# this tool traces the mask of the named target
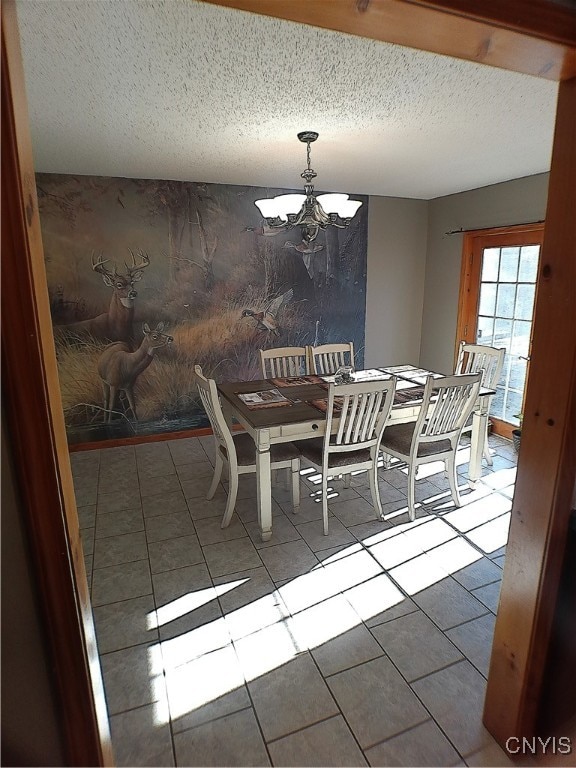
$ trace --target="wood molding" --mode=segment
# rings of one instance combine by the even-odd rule
[[[16,456],[21,461],[20,476],[28,519],[32,530],[33,553],[44,590],[47,614],[55,607],[49,626],[62,698],[62,719],[68,739],[71,765],[111,765],[103,717],[98,728],[98,697],[103,692],[96,673],[93,696],[89,686],[88,660],[99,669],[86,606],[84,579],[79,579],[79,598],[72,594],[74,581],[69,558],[81,569],[77,549],[70,554],[67,527],[74,529],[74,507],[62,417],[58,414],[59,394],[54,384],[55,364],[45,286],[41,287],[43,267],[26,104],[13,0],[2,1],[2,61],[3,257],[2,306],[3,376],[11,436]],[[576,323],[573,295],[576,244],[575,131],[574,120],[576,79],[560,85],[544,248],[545,260],[535,322],[534,356],[543,355],[531,376],[514,503],[511,540],[507,556],[483,721],[503,746],[510,735],[532,734],[559,577],[559,556],[567,536],[564,524],[574,487],[576,460],[575,433],[567,428],[576,421]],[[542,14],[522,33],[503,30],[501,17],[479,25],[456,15],[457,0],[451,3],[452,14],[399,0],[343,0],[338,6],[331,0],[265,0],[223,1],[218,4],[289,18],[287,11],[299,10],[302,22],[559,80],[566,80],[576,72],[574,48],[545,41],[541,48],[537,31],[549,3],[540,2]],[[508,0],[519,19],[526,16],[524,1]],[[409,8],[416,14],[411,27]]]
[[[76,509],[73,484],[67,448],[51,324],[28,121],[28,116],[15,7],[13,0],[2,0],[2,52],[1,92],[2,100],[2,231],[2,384],[7,425],[14,454],[24,521],[30,542],[61,708],[59,715],[64,737],[64,747],[70,765],[113,765],[105,702]]]
[[[492,246],[491,239],[497,240],[496,247],[510,245],[526,245],[532,242],[541,244],[544,231],[544,223],[536,223],[477,230],[469,230],[464,233],[461,268],[457,323],[454,358],[455,364],[458,356],[460,341],[464,340],[470,343],[476,343],[477,316],[479,299],[480,276],[483,248]],[[530,233],[535,233],[534,238],[530,237]],[[500,430],[497,434],[504,434]]]
[[[545,666],[576,477],[576,303],[574,299],[576,280],[576,184],[576,121],[576,78],[560,84],[544,238],[540,267],[535,311],[531,367],[528,381],[511,523],[485,703],[484,723],[502,745],[509,736],[534,736]]]
[[[277,0],[202,0],[210,3],[401,45],[557,81],[576,77],[576,12],[567,7],[545,0],[437,0],[433,2],[426,0],[290,0],[284,3]]]

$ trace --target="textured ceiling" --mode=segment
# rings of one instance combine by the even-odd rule
[[[416,50],[188,0],[21,0],[17,3],[36,169],[45,172],[173,179],[277,187],[300,188],[307,150],[295,137],[300,130],[317,130],[321,137],[312,147],[312,166],[317,172],[316,189],[427,199],[549,170],[557,92],[557,83]]]

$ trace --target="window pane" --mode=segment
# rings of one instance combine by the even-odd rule
[[[512,329],[512,321],[498,318],[495,320],[494,337],[494,346],[500,347],[504,346],[506,349],[510,349]]]
[[[492,401],[490,409],[490,415],[500,419],[504,419],[504,401],[505,391],[503,387],[498,387]]]
[[[515,295],[516,291],[516,285],[512,284],[499,284],[496,311],[496,315],[501,317],[512,318],[514,315]]]
[[[524,320],[531,320],[532,318],[535,290],[535,284],[519,284],[517,292],[515,314],[516,318]]]
[[[500,248],[488,248],[483,251],[482,273],[481,280],[488,282],[496,282],[498,278],[500,252]]]
[[[507,394],[505,412],[504,417],[506,421],[516,423],[519,421],[515,416],[520,413],[522,405],[522,393],[517,391],[509,390]]]
[[[540,247],[539,245],[533,245],[531,246],[525,246],[521,248],[519,275],[519,281],[528,282],[536,282]]]
[[[517,356],[512,356],[511,361],[509,384],[510,387],[517,390],[523,390],[526,374],[527,361],[522,359]]]
[[[512,327],[512,320],[496,319],[495,323],[494,344],[495,346],[500,347],[504,346],[508,349],[510,349]]]
[[[477,343],[492,346],[493,340],[494,321],[492,317],[479,316],[477,327]]]
[[[517,356],[519,355],[528,356],[530,336],[531,323],[526,321],[515,321],[514,324],[512,341],[511,346],[511,353]]]
[[[501,255],[499,279],[500,282],[516,282],[518,273],[519,256],[520,248],[518,247],[511,247],[507,248],[503,248]]]
[[[479,313],[483,315],[494,315],[496,306],[496,285],[488,283],[481,283],[480,294]]]

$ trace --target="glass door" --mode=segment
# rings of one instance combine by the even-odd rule
[[[532,321],[543,227],[539,226],[530,230],[518,229],[495,232],[470,233],[466,238],[464,255],[466,264],[463,270],[464,301],[461,287],[459,338],[475,343],[499,348],[504,347],[506,351],[502,375],[492,402],[490,415],[496,432],[509,437],[513,427],[518,426],[522,410],[531,349]]]

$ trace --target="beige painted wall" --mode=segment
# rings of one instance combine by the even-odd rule
[[[487,228],[543,221],[545,217],[549,174],[540,174],[429,201],[427,256],[422,321],[421,344],[419,362],[424,367],[440,371],[449,371],[453,368],[455,346],[463,234],[447,235],[449,231]]]
[[[387,364],[419,363],[427,233],[427,201],[384,197],[370,197],[368,227],[367,284],[365,340],[365,367]]]

